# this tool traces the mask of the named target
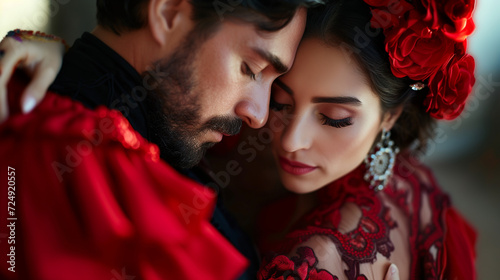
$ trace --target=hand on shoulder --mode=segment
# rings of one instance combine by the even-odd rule
[[[22,68],[33,78],[22,94],[21,101],[21,107],[24,113],[30,112],[44,97],[49,86],[55,79],[62,65],[62,60],[65,50],[65,46],[64,41],[54,36],[37,32],[27,31],[15,30],[9,32],[5,38],[0,43],[0,122],[2,122],[9,116],[7,96],[7,85],[11,78],[16,68]]]

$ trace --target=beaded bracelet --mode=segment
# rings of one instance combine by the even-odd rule
[[[25,30],[15,29],[16,30],[9,31],[6,36],[7,37],[11,37],[20,42],[24,41],[23,40],[23,39],[28,40],[33,40],[45,42],[60,42],[65,46],[66,50],[66,52],[69,48],[69,46],[64,39],[54,35],[48,34],[38,31],[37,32]]]

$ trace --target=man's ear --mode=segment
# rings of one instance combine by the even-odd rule
[[[402,113],[404,108],[404,105],[400,105],[400,106],[393,109],[389,110],[384,114],[383,119],[381,126],[382,129],[383,127],[386,131],[390,131]]]
[[[190,14],[191,12],[191,4],[186,0],[150,0],[148,7],[148,21],[151,32],[154,38],[160,45],[164,46],[170,42],[174,37],[182,37],[183,32],[187,30],[191,25],[187,21],[191,22]]]

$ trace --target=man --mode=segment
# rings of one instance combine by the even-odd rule
[[[24,116],[15,113],[22,110],[11,105],[13,116],[0,129],[0,134],[5,139],[2,144],[2,168],[6,167],[17,181],[20,212],[24,225],[17,227],[19,248],[8,251],[9,268],[15,269],[16,252],[19,277],[2,269],[4,278],[41,279],[132,279],[136,276],[143,279],[234,279],[246,262],[206,221],[214,209],[214,193],[180,176],[157,159],[156,148],[143,141],[134,131],[158,145],[163,159],[182,173],[202,183],[211,180],[202,170],[190,168],[199,162],[205,150],[226,135],[238,133],[242,120],[252,128],[262,127],[267,118],[270,86],[273,80],[290,68],[304,27],[305,13],[301,1],[201,1],[144,0],[140,1],[98,1],[98,26],[92,34],[84,34],[66,55],[61,73],[52,87],[53,92],[69,96],[95,111],[90,111],[77,104],[51,94],[30,114]],[[240,279],[254,279],[258,263],[249,241],[217,205],[211,223],[252,263]],[[23,110],[28,112],[41,97],[29,91],[23,97]],[[10,86],[11,98],[19,97],[24,87],[14,81]],[[121,117],[99,105],[121,111],[134,130],[127,126]],[[15,192],[6,199],[16,200]]]
[[[141,136],[158,145],[162,158],[179,171],[201,183],[211,180],[201,170],[190,169],[200,161],[206,149],[221,140],[223,136],[237,134],[243,120],[252,128],[262,127],[267,119],[270,87],[274,79],[288,70],[292,65],[296,49],[304,30],[306,11],[302,6],[311,1],[222,1],[152,0],[118,1],[100,0],[97,4],[98,27],[91,33],[85,33],[66,54],[61,71],[51,89],[61,95],[66,95],[93,110],[102,105],[120,111]],[[39,138],[36,143],[9,140],[29,137],[9,120],[4,126],[3,164],[17,175],[18,204],[24,223],[17,224],[18,239],[17,256],[18,277],[44,279],[68,278],[97,279],[103,275],[126,274],[148,279],[165,278],[231,279],[240,273],[245,261],[215,235],[209,240],[205,237],[210,230],[203,222],[213,207],[214,195],[168,170],[163,171],[170,182],[166,188],[186,189],[186,194],[167,196],[176,202],[170,209],[152,196],[135,196],[135,202],[123,199],[129,193],[148,192],[149,184],[132,186],[115,178],[111,182],[93,178],[103,171],[113,175],[108,166],[116,164],[96,159],[95,169],[89,163],[95,155],[109,158],[121,156],[110,152],[107,142],[119,142],[125,147],[134,145],[120,139],[132,134],[131,130],[119,131],[120,120],[109,115],[109,111],[101,111],[121,136],[115,138],[95,116],[87,117],[97,124],[89,127],[65,123],[57,133],[48,133],[42,128],[58,122],[53,113],[77,120],[75,113],[86,114],[82,108],[64,107],[56,96],[44,103],[27,119],[44,119],[33,132]],[[160,203],[159,211],[175,212],[184,226],[169,222],[171,230],[193,235],[184,242],[200,243],[199,248],[163,248],[169,235],[152,239],[131,234],[148,235],[153,233],[136,228],[144,222],[132,217],[142,203]],[[254,279],[259,264],[250,242],[217,206],[211,221],[221,233],[252,263],[241,279]],[[133,248],[121,254],[158,254],[158,261],[149,256],[116,260],[116,254],[128,243]],[[50,157],[37,157],[19,152],[13,160],[13,149],[23,150],[28,145]],[[42,240],[33,234],[36,228],[34,220],[39,218],[47,223],[40,226],[38,234],[46,240],[46,246],[41,246]],[[104,219],[118,213],[128,216],[112,228],[110,224],[114,219]],[[145,179],[145,174],[124,168],[133,175],[125,176],[132,180]],[[104,217],[97,217],[81,208],[100,208]],[[33,159],[44,173],[36,172],[25,162]],[[140,242],[159,245],[158,251],[144,249]],[[195,223],[205,230],[197,231],[185,230]],[[47,197],[34,183],[39,182],[52,197]],[[213,247],[213,260],[207,259],[208,245]],[[113,194],[97,200],[107,189]],[[199,270],[192,268],[194,260],[207,263],[198,263]],[[63,129],[74,125],[76,132],[72,133]],[[52,137],[62,140],[51,143],[44,139]],[[23,90],[11,83],[10,91]],[[42,261],[42,251],[51,256]],[[122,206],[110,211],[110,204]],[[55,268],[55,262],[60,262],[64,268]],[[214,275],[207,275],[218,270],[227,270]],[[164,232],[159,224],[156,235]],[[101,232],[94,228],[101,221]],[[6,277],[12,277],[12,273],[2,271]],[[54,113],[44,110],[55,106]],[[80,236],[88,233],[88,242]],[[152,215],[143,205],[145,215]],[[124,242],[110,242],[121,237]],[[23,254],[35,251],[32,257]],[[23,34],[19,33],[16,38],[22,40]],[[121,223],[131,224],[122,229]],[[105,254],[104,259],[94,254]],[[69,212],[70,218],[60,212]],[[108,187],[93,188],[103,184]],[[214,268],[200,269],[210,265]],[[70,141],[75,136],[79,141]],[[131,152],[126,152],[128,161]],[[160,221],[169,221],[155,216]],[[37,192],[38,198],[31,197]]]

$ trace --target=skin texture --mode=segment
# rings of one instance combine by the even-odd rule
[[[287,27],[276,33],[263,33],[258,31],[251,25],[240,22],[225,22],[216,33],[206,41],[200,42],[196,32],[189,34],[186,40],[170,57],[154,63],[163,79],[148,97],[152,109],[149,113],[154,121],[153,127],[158,139],[153,142],[158,143],[163,157],[167,159],[171,165],[182,168],[188,168],[198,163],[206,150],[213,144],[222,140],[223,135],[233,135],[239,132],[242,122],[246,121],[249,126],[255,128],[263,126],[268,115],[270,88],[274,79],[288,69],[292,63],[295,53],[295,45],[302,30],[302,21],[292,21]],[[286,42],[285,46],[280,46],[277,42]]]
[[[281,181],[288,190],[298,193],[307,193],[312,192],[345,175],[361,164],[383,128],[390,130],[399,114],[383,113],[377,96],[370,87],[368,80],[352,56],[340,48],[327,46],[317,39],[306,39],[300,45],[293,69],[273,85],[272,94],[273,101],[281,105],[274,106],[271,118],[274,118],[273,114],[284,114],[279,118],[284,120],[283,129],[275,130],[272,146],[274,156],[278,164]],[[291,161],[300,162],[314,168],[311,172],[300,175],[288,173],[280,163],[280,157]],[[319,99],[338,98],[333,104]],[[335,127],[325,124],[325,122],[333,122]],[[326,121],[327,118],[339,121]]]
[[[275,68],[257,50],[271,54],[279,58],[286,67],[290,68],[294,60],[296,46],[302,32],[302,20],[292,21],[284,30],[270,36],[260,33],[251,26],[247,24],[229,22],[224,24],[216,34],[201,46],[193,62],[192,75],[194,85],[190,95],[195,95],[199,109],[198,111],[199,117],[192,129],[199,131],[199,133],[191,134],[190,140],[198,144],[219,142],[222,138],[222,134],[214,129],[201,130],[209,121],[217,118],[229,120],[240,119],[253,128],[260,128],[267,122],[271,83],[284,72]]]
[[[184,42],[168,57],[164,57],[153,64],[165,78],[154,91],[152,103],[162,104],[159,108],[153,112],[155,121],[154,130],[159,138],[153,141],[159,144],[162,155],[171,165],[181,168],[189,168],[197,164],[211,145],[222,140],[223,135],[233,135],[239,132],[243,120],[252,128],[262,127],[267,120],[271,85],[275,78],[289,70],[294,60],[296,49],[304,28],[305,10],[301,9],[287,26],[280,30],[272,33],[259,31],[252,25],[237,21],[229,21],[222,23],[216,33],[205,41],[200,41],[196,31],[191,31]]]

